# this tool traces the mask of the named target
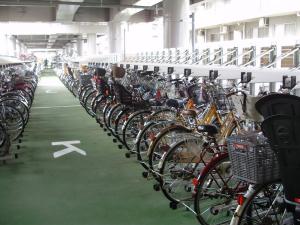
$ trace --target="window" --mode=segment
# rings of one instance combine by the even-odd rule
[[[294,54],[290,54],[290,55],[281,60],[281,67],[284,68],[290,68],[294,67]],[[291,51],[293,50],[294,46],[282,46],[282,49],[281,50],[282,54],[286,54]]]
[[[246,27],[245,32],[245,39],[252,39],[253,37],[253,28],[251,27]]]
[[[296,25],[293,23],[289,24],[284,24],[284,35],[287,36],[295,36],[296,34]]]
[[[260,27],[262,28],[258,28],[258,38],[267,38],[269,35],[269,27]]]
[[[234,32],[233,31],[229,31],[225,36],[225,41],[229,41],[234,39]]]
[[[220,41],[220,34],[210,34],[210,41],[212,42],[216,42]]]

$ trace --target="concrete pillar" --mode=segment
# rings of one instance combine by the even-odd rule
[[[63,55],[66,56],[67,56],[67,46],[64,46],[63,49]]]
[[[109,52],[112,53],[121,53],[122,51],[122,35],[121,24],[120,22],[116,22],[112,21],[108,23],[108,32],[109,48]]]
[[[82,37],[78,37],[76,44],[77,46],[76,45],[77,53],[78,56],[82,56],[83,55],[82,51],[82,47],[83,43]]]
[[[5,35],[5,41],[4,39],[5,48],[4,55],[9,56],[10,54],[11,45],[10,36],[9,35]]]
[[[22,45],[24,46],[23,51],[24,49],[23,53],[26,54],[28,53],[28,49],[26,45]]]
[[[75,56],[73,57],[77,56],[77,41],[75,40],[73,41],[72,42],[72,56]]]
[[[21,53],[21,42],[17,40],[16,51],[16,56],[19,57]]]
[[[96,34],[94,33],[90,34],[87,34],[87,39],[88,51],[88,55],[95,55],[96,53]]]
[[[73,47],[72,43],[69,43],[65,46],[67,46],[67,53],[68,57],[71,57],[73,53],[73,51],[72,47]]]
[[[4,34],[0,34],[0,55],[6,55],[6,46],[7,48],[6,41],[6,35]]]
[[[164,0],[163,3],[164,33],[164,48],[188,48],[189,44],[189,25],[191,21],[189,17],[190,13],[189,8],[190,4],[190,0]]]
[[[12,52],[9,52],[9,55],[13,56],[17,56],[17,51],[16,53],[17,47],[17,41],[15,37],[14,36],[10,36],[10,39],[9,39],[11,43],[11,47],[10,51]]]
[[[22,43],[20,43],[20,54],[19,52],[20,55],[24,53],[24,44]]]

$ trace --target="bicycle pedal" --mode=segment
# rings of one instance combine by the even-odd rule
[[[126,152],[125,155],[126,158],[130,158],[131,157],[131,153],[130,152]]]
[[[160,191],[160,184],[157,183],[153,185],[153,189],[156,191]]]
[[[174,210],[178,209],[178,203],[176,202],[170,202],[169,205],[170,208]]]
[[[115,137],[113,140],[114,143],[117,143],[117,139]]]
[[[142,174],[143,179],[144,178],[148,178],[148,174],[150,174],[146,171],[143,171]]]
[[[22,143],[22,139],[20,139],[19,138],[18,143]]]
[[[112,136],[112,134],[111,133],[107,133],[108,136]]]
[[[118,145],[118,148],[121,149],[123,148],[123,145]]]

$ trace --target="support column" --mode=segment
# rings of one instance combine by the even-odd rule
[[[6,47],[7,49],[6,40],[6,35],[2,34],[0,34],[0,55],[6,55]]]
[[[27,54],[28,53],[28,49],[26,45],[22,45],[24,46],[24,52],[22,53]]]
[[[5,54],[3,55],[9,56],[10,54],[11,44],[10,40],[10,36],[9,35],[5,35],[5,43],[6,47],[5,50]]]
[[[25,52],[25,45],[22,43],[20,43],[20,55],[24,54]]]
[[[95,33],[93,34],[87,34],[87,39],[88,51],[88,55],[96,55],[96,35]]]
[[[17,46],[16,39],[14,36],[10,36],[11,48],[10,50],[12,51],[8,53],[12,56],[17,56],[17,51],[16,53],[17,48],[16,50]]]
[[[63,55],[66,56],[67,56],[67,46],[64,46],[63,49]]]
[[[77,50],[77,41],[75,40],[73,41],[72,42],[72,56],[76,57],[78,55]]]
[[[82,50],[82,41],[83,43],[82,37],[78,37],[76,44],[77,46],[76,45],[77,50],[77,54],[78,56],[82,56],[83,55]]]
[[[16,50],[16,56],[19,57],[21,53],[21,43],[18,39],[17,41]]]
[[[65,54],[68,58],[70,55],[70,43],[67,43],[65,46]]]
[[[121,24],[120,22],[116,22],[112,21],[108,23],[108,32],[109,48],[109,52],[112,53],[121,53],[122,51],[122,37]]]
[[[188,48],[189,44],[189,25],[191,21],[189,17],[190,13],[189,9],[190,1],[188,0],[164,0],[163,3],[164,30],[164,48]]]

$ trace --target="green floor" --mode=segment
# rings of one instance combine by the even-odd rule
[[[22,148],[25,152],[16,160],[10,162],[6,165],[0,165],[0,225],[160,225],[186,225],[197,224],[196,220],[192,214],[182,209],[174,211],[168,208],[168,201],[159,193],[153,191],[151,181],[147,181],[141,177],[142,168],[133,158],[127,160],[124,156],[124,150],[119,150],[109,137],[100,129],[94,120],[87,115],[83,108],[78,106],[78,100],[73,97],[54,75],[52,71],[45,71],[42,75],[31,112],[31,117],[25,133]],[[60,146],[51,146],[51,142],[58,141],[69,141],[72,140],[80,140],[82,144],[76,145],[87,152],[87,157],[74,152],[56,159],[52,158],[54,152],[64,148]]]

